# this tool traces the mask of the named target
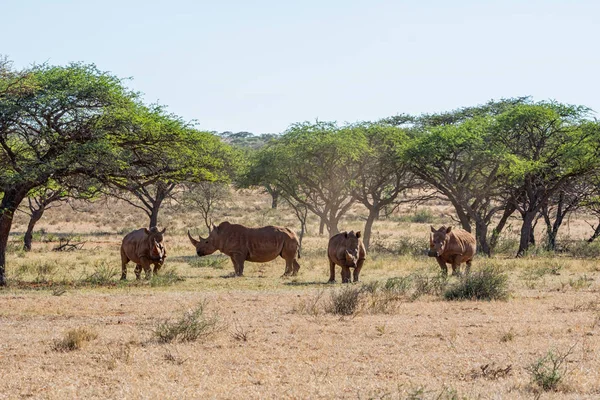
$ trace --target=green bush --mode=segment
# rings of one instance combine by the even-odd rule
[[[448,286],[443,295],[446,300],[506,300],[508,297],[508,277],[504,274],[500,272],[498,268],[488,266],[479,271],[467,275],[460,278],[459,282],[452,285]]]
[[[170,268],[168,269],[164,269],[153,275],[150,281],[150,286],[153,287],[168,286],[172,285],[177,282],[186,280],[182,277],[181,277],[175,268]]]
[[[203,301],[193,309],[186,311],[178,320],[164,320],[159,322],[153,331],[153,336],[161,343],[169,343],[174,341],[187,342],[194,341],[210,335],[216,332],[220,328],[218,324],[219,320],[217,315],[205,316],[205,304]]]
[[[113,281],[113,278],[118,275],[119,271],[114,267],[109,266],[106,262],[96,262],[95,268],[93,272],[82,279],[82,282],[92,285],[105,285]]]
[[[567,367],[566,360],[573,350],[573,347],[563,354],[550,351],[544,356],[538,359],[527,368],[531,376],[533,383],[545,391],[556,390],[559,384],[566,374],[567,372]]]

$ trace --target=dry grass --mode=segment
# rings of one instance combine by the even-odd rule
[[[529,368],[553,349],[563,351],[575,345],[566,362],[569,368],[553,391],[543,392],[544,399],[594,399],[600,396],[600,262],[593,258],[578,259],[540,253],[518,260],[505,256],[475,261],[473,271],[487,264],[506,274],[511,295],[507,301],[444,301],[436,262],[419,254],[420,242],[426,243],[428,224],[412,221],[433,218],[435,224],[450,223],[447,204],[427,204],[429,212],[402,209],[389,220],[376,222],[374,235],[381,250],[370,253],[358,284],[327,285],[328,266],[325,254],[327,238],[316,235],[319,222],[311,218],[298,278],[281,279],[284,263],[282,259],[263,264],[248,263],[243,278],[227,278],[233,269],[229,260],[216,255],[205,262],[196,257],[184,234],[192,221],[197,221],[197,233],[205,234],[197,214],[165,210],[161,217],[168,229],[166,239],[169,257],[160,273],[165,281],[118,282],[120,239],[146,218],[133,209],[112,204],[85,205],[86,213],[77,213],[63,207],[49,211],[40,224],[47,236],[76,235],[87,241],[82,251],[63,253],[49,251],[57,243],[35,240],[32,253],[20,252],[16,234],[8,261],[9,287],[0,291],[0,398],[401,398],[427,399],[480,398],[534,398],[537,393]],[[196,310],[200,298],[225,327],[199,340],[159,344],[153,333],[162,320],[173,324],[182,319],[182,309]],[[288,210],[269,210],[267,197],[248,192],[237,197],[215,220],[227,219],[253,225],[274,224],[298,226]],[[56,336],[82,326],[93,326],[97,337],[75,352],[52,351]],[[349,317],[326,312],[327,303],[342,290],[360,292],[360,302]],[[358,205],[351,216],[340,224],[345,229],[362,229]],[[585,224],[575,225],[576,217],[565,231],[572,238],[586,236]],[[19,215],[14,231],[23,232],[25,221]],[[450,277],[448,286],[459,281]]]

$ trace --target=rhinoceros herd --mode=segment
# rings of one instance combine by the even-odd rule
[[[231,258],[236,276],[243,276],[245,261],[256,262],[267,262],[273,260],[279,256],[287,262],[283,276],[296,276],[300,268],[297,260],[300,256],[299,249],[299,241],[295,233],[288,228],[276,226],[267,226],[259,228],[251,228],[238,224],[232,224],[226,221],[217,226],[213,224],[207,238],[193,239],[188,230],[188,236],[199,257],[211,254],[218,250]],[[135,271],[136,279],[140,279],[142,268],[147,279],[158,272],[164,263],[166,256],[166,249],[164,243],[165,228],[161,232],[156,227],[135,230],[124,237],[121,247],[122,271],[121,279],[125,281],[127,273],[126,264],[132,260],[136,265]],[[463,230],[454,230],[450,227],[441,226],[438,230],[431,226],[429,257],[436,257],[444,275],[447,275],[447,264],[452,264],[452,275],[458,275],[461,263],[466,263],[466,274],[470,271],[472,260],[476,252],[476,240],[472,234]],[[361,238],[361,232],[345,231],[332,236],[329,241],[327,253],[330,266],[329,283],[335,282],[335,265],[340,266],[342,283],[351,282],[350,269],[353,268],[353,281],[357,282],[366,257],[366,250]]]

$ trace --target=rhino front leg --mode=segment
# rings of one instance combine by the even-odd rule
[[[357,263],[357,265],[354,269],[353,274],[353,280],[354,282],[358,282],[359,280],[359,275],[361,271],[363,265],[365,261],[365,259],[359,259]]]
[[[235,275],[238,276],[243,276],[244,265],[245,259],[246,257],[242,255],[232,255],[231,258],[232,262],[234,266]]]
[[[441,257],[436,257],[436,259],[441,268],[442,274],[445,277],[447,277],[448,271],[447,265],[446,265],[445,261],[440,258]]]
[[[329,260],[330,268],[330,275],[328,283],[334,283],[335,281],[335,264],[333,261]]]
[[[342,270],[341,274],[342,278],[342,283],[350,283],[350,268],[345,266],[342,266]]]

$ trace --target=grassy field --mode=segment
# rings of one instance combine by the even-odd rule
[[[49,209],[37,228],[32,253],[20,250],[27,219],[19,214],[15,221],[8,262],[9,287],[0,291],[0,398],[301,398],[478,399],[522,398],[567,399],[600,399],[600,247],[577,245],[574,254],[549,254],[539,251],[521,259],[514,259],[516,220],[501,243],[502,254],[490,259],[476,258],[474,272],[490,269],[507,278],[507,299],[484,301],[445,301],[445,290],[460,283],[456,277],[443,282],[435,260],[422,255],[428,245],[428,225],[452,224],[450,206],[433,202],[416,209],[406,208],[375,224],[373,244],[358,285],[328,285],[327,236],[317,236],[317,221],[312,218],[304,244],[299,277],[280,279],[285,263],[281,258],[265,264],[247,263],[243,278],[233,278],[230,260],[220,254],[198,259],[186,236],[186,230],[205,235],[199,214],[167,206],[159,218],[167,228],[166,243],[169,257],[159,277],[136,283],[131,264],[125,284],[118,281],[120,270],[119,245],[124,234],[147,223],[146,215],[122,203],[108,201]],[[219,211],[214,222],[225,220],[256,226],[274,224],[296,228],[298,224],[289,209],[270,210],[267,196],[252,192],[241,192]],[[584,216],[577,216],[563,230],[563,239],[576,240],[590,235]],[[339,228],[361,230],[363,223],[358,205]],[[84,246],[72,252],[53,252],[62,237]],[[348,305],[348,312],[339,314],[339,304]]]

